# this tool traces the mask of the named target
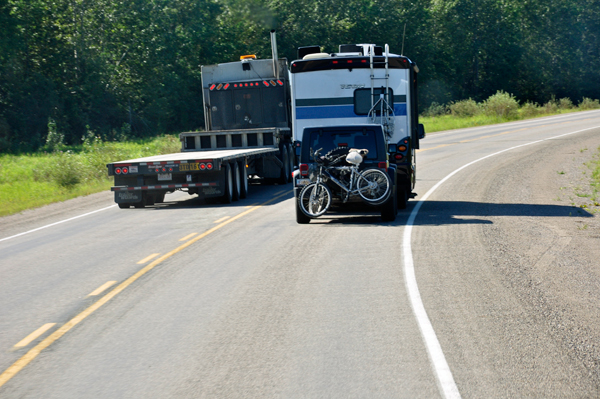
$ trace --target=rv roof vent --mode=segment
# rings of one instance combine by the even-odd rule
[[[299,59],[303,59],[306,55],[316,53],[321,53],[320,46],[307,46],[305,47],[299,47],[298,50],[298,57]]]
[[[316,59],[325,58],[329,58],[330,56],[330,54],[326,53],[312,53],[306,55],[301,59],[305,60]]]
[[[363,54],[363,47],[355,44],[345,44],[339,46],[339,53],[359,53]]]

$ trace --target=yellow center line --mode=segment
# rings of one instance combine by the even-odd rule
[[[57,323],[47,323],[30,334],[22,340],[15,345],[14,348],[21,348],[26,346],[43,334],[55,325]]]
[[[117,283],[117,281],[109,281],[104,284],[96,289],[91,293],[87,295],[89,296],[96,296],[100,294],[113,285]]]
[[[192,233],[180,239],[179,241],[186,241],[198,234],[199,233]]]
[[[165,260],[176,254],[196,242],[230,223],[245,216],[254,211],[290,193],[289,192],[276,196],[261,204],[253,207],[223,222],[157,259],[143,268],[120,284],[89,307],[66,323],[34,347],[4,371],[0,376],[0,388],[39,355],[42,351],[55,342],[74,327],[141,277]]]
[[[143,264],[149,261],[159,255],[161,254],[159,253],[154,253],[143,259],[137,262],[137,264]]]
[[[225,220],[229,219],[230,217],[231,216],[226,216],[224,217],[219,219],[214,222],[216,224],[223,222]]]

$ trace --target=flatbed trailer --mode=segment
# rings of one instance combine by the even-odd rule
[[[164,201],[165,194],[180,190],[206,198],[217,197],[226,203],[247,197],[248,176],[255,174],[267,163],[278,163],[279,147],[262,147],[174,153],[127,160],[107,164],[109,176],[114,176],[115,185],[111,189],[115,194],[115,201],[121,209],[133,206],[139,208]]]

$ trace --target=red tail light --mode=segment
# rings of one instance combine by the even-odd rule
[[[387,171],[387,162],[379,162],[378,164],[378,168],[383,169],[385,171]]]
[[[300,175],[305,177],[308,176],[309,167],[308,164],[301,164],[299,165]]]

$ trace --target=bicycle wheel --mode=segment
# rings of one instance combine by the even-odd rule
[[[304,187],[301,191],[298,197],[298,201],[301,211],[307,216],[311,218],[315,218],[324,214],[329,208],[331,204],[332,195],[330,189],[325,185],[321,183],[317,183],[313,182]]]
[[[362,171],[358,178],[357,187],[359,194],[363,200],[372,205],[378,205],[386,201],[389,197],[391,193],[391,182],[389,176],[384,172],[378,169],[373,168]]]

